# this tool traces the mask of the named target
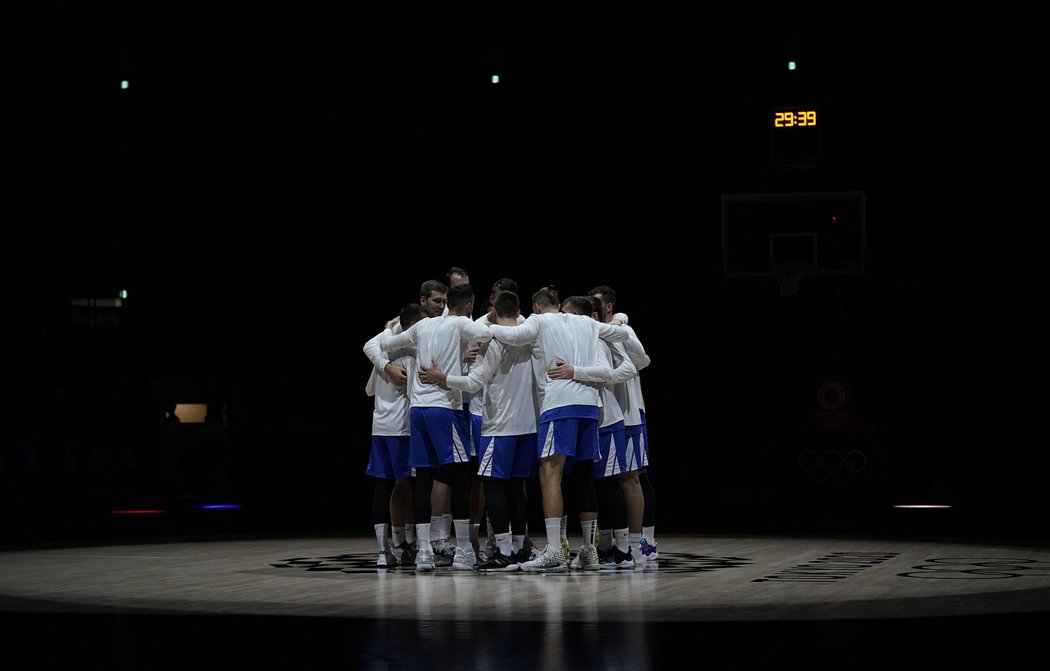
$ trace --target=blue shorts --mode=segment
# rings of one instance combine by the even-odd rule
[[[470,433],[470,456],[475,458],[479,457],[481,453],[482,427],[482,416],[468,413],[468,418]]]
[[[416,468],[435,468],[444,464],[468,462],[471,458],[468,451],[469,439],[465,414],[461,411],[438,407],[412,407],[410,411],[410,464]]]
[[[537,438],[539,460],[559,453],[567,457],[566,466],[575,461],[594,461],[599,457],[598,440],[598,406],[566,406],[548,411],[541,415],[538,425]]]
[[[373,477],[387,479],[394,479],[410,477],[413,473],[409,461],[409,436],[393,436],[373,435],[371,439],[371,449],[366,474]]]
[[[480,453],[478,475],[500,479],[535,477],[538,473],[537,446],[537,435],[532,433],[514,436],[486,436],[481,438],[482,448]]]
[[[628,470],[638,470],[627,468],[627,445],[623,422],[621,421],[612,425],[599,429],[599,445],[600,457],[594,464],[594,479],[618,475]]]
[[[644,410],[642,413],[642,424],[629,426],[625,427],[627,443],[627,452],[629,460],[633,458],[638,465],[635,470],[640,470],[649,466],[649,447],[647,425],[645,422]]]

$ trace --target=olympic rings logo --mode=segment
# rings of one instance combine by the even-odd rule
[[[833,450],[826,451],[820,454],[813,450],[806,450],[799,454],[797,461],[799,468],[804,472],[808,473],[815,482],[826,482],[832,480],[839,482],[849,482],[859,473],[866,469],[868,461],[866,454],[860,450],[852,450],[843,456],[840,452]]]

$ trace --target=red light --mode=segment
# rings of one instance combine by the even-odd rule
[[[167,510],[151,509],[130,509],[126,510],[113,510],[109,512],[112,514],[142,515],[167,514]]]

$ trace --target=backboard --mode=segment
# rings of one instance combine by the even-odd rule
[[[794,263],[808,264],[806,276],[863,274],[866,242],[866,206],[865,191],[846,191],[842,192],[820,192],[722,195],[722,241],[723,271],[726,278],[774,276],[773,266]]]

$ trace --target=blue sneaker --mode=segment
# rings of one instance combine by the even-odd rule
[[[657,543],[650,544],[648,540],[644,538],[640,539],[641,560],[642,562],[656,561],[659,557],[657,549]]]

